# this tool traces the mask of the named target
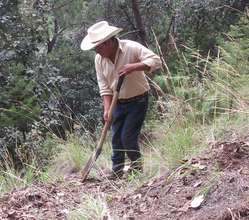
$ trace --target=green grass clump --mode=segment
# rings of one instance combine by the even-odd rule
[[[157,160],[158,165],[167,167],[167,168],[171,169],[175,168],[183,163],[186,158],[194,153],[199,152],[201,145],[197,140],[201,138],[199,133],[197,132],[197,128],[198,124],[195,124],[183,118],[180,118],[169,128],[167,123],[162,124],[157,128],[155,132],[161,132],[161,137],[153,142],[153,148],[154,152],[152,155],[150,160],[152,164],[151,167],[153,167],[153,163]]]
[[[108,214],[107,205],[105,199],[99,196],[95,197],[92,195],[87,195],[82,199],[84,200],[80,205],[79,207],[75,209],[70,211],[67,216],[67,219],[72,220],[81,220],[98,219],[102,219],[106,218],[107,219],[108,217],[107,212]]]
[[[1,167],[0,176],[0,195],[2,195],[14,189],[22,188],[28,186],[32,184],[36,181],[43,182],[48,182],[50,181],[50,177],[46,171],[44,171],[40,170],[36,165],[35,167],[35,161],[33,165],[25,164],[23,164],[23,166],[22,170],[19,170],[15,169],[13,164],[10,160],[6,161],[5,159],[5,163],[4,167]]]
[[[50,171],[59,175],[64,175],[62,176],[72,173],[77,172],[81,170],[93,151],[93,143],[89,144],[89,141],[85,142],[78,137],[74,136],[71,136],[66,142],[59,144],[58,148],[58,152],[54,157],[52,164],[50,166]]]

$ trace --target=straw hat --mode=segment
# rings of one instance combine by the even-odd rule
[[[97,23],[88,28],[87,33],[87,34],[82,41],[80,46],[82,50],[88,50],[92,49],[105,41],[119,33],[123,29],[112,26],[109,25],[108,22],[104,21],[101,21]]]

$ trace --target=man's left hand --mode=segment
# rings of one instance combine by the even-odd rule
[[[120,68],[122,69],[119,70],[119,74],[120,76],[123,75],[127,75],[135,71],[145,71],[150,69],[150,67],[141,62],[137,62],[139,63],[135,63],[127,64]]]

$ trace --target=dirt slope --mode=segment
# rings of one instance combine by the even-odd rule
[[[129,219],[144,219],[199,220],[204,220],[209,219],[218,220],[249,219],[249,143],[242,141],[228,142],[217,143],[208,151],[201,156],[192,159],[187,163],[177,169],[174,173],[168,174],[159,178],[137,190],[132,195],[127,195],[119,201],[115,202],[111,206],[115,206],[117,211],[113,211],[115,215],[127,217]],[[195,197],[200,194],[204,195],[204,202],[197,208],[191,208],[191,202]]]
[[[80,183],[79,177],[75,176],[68,179],[68,182],[64,182],[44,185],[40,184],[34,184],[26,188],[14,190],[0,199],[0,219],[36,220],[37,219],[67,219],[67,213],[72,209],[78,207],[80,203],[84,201],[84,195],[88,194],[95,195],[102,193],[108,196],[108,215],[103,219],[139,219],[204,220],[222,220],[249,219],[249,139],[244,138],[239,140],[215,143],[205,152],[201,155],[190,160],[173,172],[168,173],[145,184],[131,193],[124,194],[121,198],[116,189],[125,188],[126,180],[112,182],[105,180],[100,181],[96,180],[89,180],[84,183]],[[204,195],[204,200],[198,208],[191,208],[191,201],[198,195]]]

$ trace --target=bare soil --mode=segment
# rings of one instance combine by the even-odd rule
[[[59,182],[55,184],[44,184],[38,183],[22,189],[16,189],[4,195],[0,200],[0,219],[36,220],[37,219],[67,219],[67,215],[69,211],[79,206],[84,200],[84,195],[90,194],[95,195],[103,194],[108,195],[108,208],[109,212],[103,219],[145,219],[193,220],[249,220],[249,138],[245,136],[239,139],[214,143],[210,145],[210,148],[197,157],[190,159],[175,170],[171,172],[167,172],[162,176],[152,179],[147,183],[131,192],[119,194],[117,189],[125,189],[126,180],[117,181],[97,180],[90,179],[83,183],[80,182],[79,176],[75,175],[68,178],[66,182]],[[197,195],[203,195],[204,199],[198,208],[191,208],[191,203]]]
[[[234,142],[222,142],[214,144],[209,151],[204,152],[201,156],[192,159],[182,166],[173,172],[160,177],[136,190],[132,194],[124,196],[120,202],[115,202],[111,205],[116,207],[115,215],[129,219],[155,219],[186,220],[220,220],[249,219],[249,143],[242,141],[236,141]],[[204,195],[204,202],[197,208],[191,208],[191,202],[196,196],[201,194]]]

